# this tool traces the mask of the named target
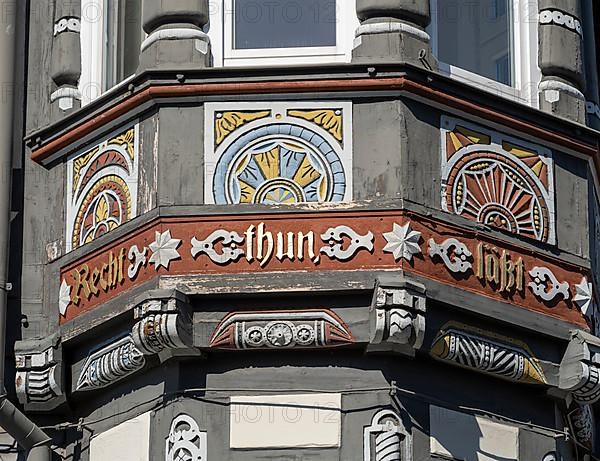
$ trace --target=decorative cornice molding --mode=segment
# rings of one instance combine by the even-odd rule
[[[497,376],[514,382],[536,384],[547,384],[544,373],[537,360],[525,344],[519,341],[458,323],[450,322],[442,328],[433,342],[430,353],[434,358],[451,363],[480,372]]]
[[[377,280],[370,312],[370,344],[367,349],[372,352],[389,350],[414,356],[415,351],[422,347],[425,331],[425,322],[426,304],[425,287],[402,277],[385,277]]]
[[[62,360],[62,345],[57,341],[53,344],[40,351],[33,348],[21,347],[16,352],[16,369],[15,384],[17,396],[20,402],[29,410],[47,411],[53,409],[65,402],[65,398],[63,388],[64,384]]]
[[[40,139],[42,131],[30,135],[26,140],[32,151],[32,160],[45,165],[56,159],[55,154],[87,135],[148,102],[175,97],[191,97],[217,95],[265,94],[366,91],[406,91],[423,97],[435,103],[440,103],[495,122],[576,151],[591,157],[597,158],[597,147],[569,136],[558,133],[555,129],[546,128],[470,101],[417,81],[414,77],[403,76],[386,78],[348,78],[315,80],[271,81],[247,81],[242,85],[236,82],[226,83],[207,82],[175,85],[163,85],[151,84],[136,92],[127,94],[107,105],[103,112],[86,119],[77,120],[74,116],[69,129],[52,138],[49,130],[44,130],[45,140]],[[597,166],[600,172],[600,161]]]

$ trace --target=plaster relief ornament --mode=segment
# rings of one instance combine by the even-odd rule
[[[408,436],[405,428],[399,416],[391,410],[380,410],[373,418],[370,426],[365,427],[363,431],[363,461],[398,461],[405,459],[411,459],[409,453],[403,459],[402,446]]]
[[[71,286],[67,284],[64,278],[60,286],[59,297],[59,311],[62,316],[65,315],[68,307],[71,303],[71,290],[72,290]]]
[[[581,405],[577,405],[575,409],[568,413],[568,420],[575,439],[589,450],[593,450],[595,429],[595,422],[593,412],[591,405],[585,404]]]
[[[130,375],[143,368],[146,362],[142,352],[138,350],[132,341],[131,337],[128,336],[117,341],[90,355],[82,369],[76,387],[76,391],[84,391],[98,389],[106,387]]]
[[[137,125],[115,135],[86,151],[77,154],[67,161],[67,212],[66,247],[67,251],[84,245],[108,233],[137,216],[138,169],[139,155],[139,130]]]
[[[351,197],[352,145],[352,106],[350,102],[323,103],[307,102],[299,103],[289,102],[237,103],[207,103],[206,108],[206,133],[205,194],[209,203],[224,204],[263,204],[276,205],[309,202],[315,203],[344,201]]]
[[[559,282],[554,274],[550,269],[542,267],[534,267],[529,273],[533,280],[529,285],[535,296],[547,302],[553,302],[557,296],[561,295],[565,301],[570,299],[569,282]]]
[[[224,230],[217,230],[208,236],[205,240],[199,241],[194,237],[191,242],[192,246],[191,254],[195,258],[200,254],[206,254],[214,263],[224,265],[238,260],[245,252],[237,246],[244,243],[244,238],[237,233]],[[220,242],[222,246],[221,254],[215,249],[215,245]]]
[[[331,311],[326,310],[322,311],[312,311],[280,312],[276,311],[256,312],[241,312],[228,315],[215,330],[210,342],[210,347],[216,348],[237,349],[270,348],[274,349],[287,348],[312,348],[338,346],[355,342],[348,328],[338,316]]]
[[[517,382],[536,384],[546,384],[546,379],[544,373],[537,360],[530,351],[526,344],[500,335],[457,323],[450,322],[441,329],[433,343],[430,353],[434,358],[452,363],[481,372],[495,375],[502,378]]]
[[[128,259],[132,262],[128,268],[128,275],[130,279],[134,279],[137,275],[141,267],[147,265],[147,248],[145,247],[140,251],[137,245],[133,245],[129,250],[128,255]]]
[[[207,432],[201,432],[195,420],[191,417],[185,414],[181,414],[173,420],[170,429],[169,435],[166,440],[165,455],[165,461],[207,461]]]
[[[592,283],[588,282],[587,278],[583,277],[582,281],[578,284],[575,285],[575,295],[573,299],[576,304],[580,309],[584,315],[591,316],[593,310],[589,308],[593,307],[593,288]]]
[[[365,235],[360,235],[348,226],[341,226],[334,228],[329,228],[321,237],[323,241],[329,242],[329,246],[322,247],[320,251],[332,259],[336,259],[342,261],[347,261],[351,259],[362,249],[372,252],[374,248],[374,236],[372,232],[369,232]],[[350,243],[344,250],[344,236],[349,238]]]
[[[553,165],[552,152],[542,147],[460,120],[442,117],[442,209],[479,223],[510,233],[549,243],[555,243],[555,227]]]
[[[448,269],[453,273],[465,273],[472,268],[472,264],[468,259],[472,257],[472,254],[465,244],[454,238],[446,239],[442,244],[437,244],[434,239],[429,239],[429,254],[431,258],[440,257]]]
[[[153,253],[149,260],[150,263],[154,264],[157,271],[162,266],[168,270],[171,261],[181,258],[177,250],[182,240],[172,238],[170,230],[168,230],[162,233],[158,232],[154,233],[156,237],[154,242],[148,246]]]
[[[401,226],[395,223],[393,225],[393,230],[394,231],[382,234],[388,243],[386,245],[383,249],[384,252],[393,253],[395,260],[397,261],[403,258],[408,261],[412,261],[414,255],[418,255],[422,253],[420,245],[421,237],[421,233],[413,230],[409,221],[405,225]]]

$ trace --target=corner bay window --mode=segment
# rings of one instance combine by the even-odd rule
[[[286,66],[300,64],[325,64],[350,62],[355,32],[358,26],[355,1],[349,0],[210,0],[209,5],[210,21],[206,31],[211,39],[213,67],[248,66]],[[533,0],[431,0],[431,24],[428,31],[432,38],[432,48],[440,64],[440,72],[495,93],[532,105],[537,104],[537,87],[540,77],[537,61],[537,2]],[[141,24],[143,0],[82,0],[82,73],[81,86],[84,102],[88,102],[135,73],[139,60],[140,45],[144,37]]]

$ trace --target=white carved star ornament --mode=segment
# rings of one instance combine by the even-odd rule
[[[396,261],[397,261],[403,258],[408,261],[412,261],[414,255],[422,254],[420,243],[422,233],[416,231],[411,228],[411,223],[407,222],[405,225],[393,224],[393,230],[394,231],[382,234],[388,243],[386,245],[383,249],[384,252],[392,253]]]
[[[587,278],[583,277],[582,281],[578,284],[575,285],[575,296],[573,299],[584,315],[589,315],[593,300],[593,291],[592,284],[588,282]]]
[[[150,263],[155,265],[155,269],[158,270],[161,266],[168,270],[171,261],[181,258],[177,250],[182,240],[172,238],[170,230],[168,230],[162,233],[158,232],[155,233],[156,237],[154,242],[149,245],[149,247],[153,254],[149,259]]]
[[[67,282],[63,279],[60,287],[59,296],[59,311],[62,316],[65,316],[67,309],[71,302],[71,286],[67,284]]]

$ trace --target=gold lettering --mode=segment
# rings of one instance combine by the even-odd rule
[[[522,258],[519,258],[515,264],[516,268],[516,289],[521,292],[524,290],[525,280],[525,267]]]
[[[505,291],[510,292],[515,284],[515,266],[505,251],[503,251],[500,261],[501,268],[500,275],[500,288],[499,288],[501,292]]]
[[[124,274],[124,268],[126,253],[124,248],[123,247],[120,251],[118,259],[118,283],[121,284],[123,283],[125,279]]]
[[[499,251],[494,247],[490,248],[488,247],[489,252],[486,256],[485,260],[486,280],[490,283],[495,283],[497,286],[500,282],[500,270],[498,257],[496,255]]]
[[[477,278],[478,278],[483,281],[485,276],[484,271],[484,256],[483,245],[484,244],[480,243],[477,247],[477,254],[476,263],[477,267],[476,274]]]
[[[260,223],[257,230],[257,253],[256,257],[260,262],[261,267],[264,267],[268,263],[271,258],[273,254],[274,245],[272,232],[265,232],[265,223]],[[266,250],[264,244],[266,241]]]
[[[78,268],[74,270],[72,274],[75,279],[75,289],[72,297],[72,301],[74,305],[79,305],[81,299],[80,294],[82,289],[85,297],[88,299],[91,297],[91,293],[89,284],[87,280],[89,275],[89,267],[85,264]]]
[[[109,280],[106,275],[109,271],[109,265],[105,263],[105,264],[102,265],[101,271],[101,275],[99,283],[101,289],[105,292],[107,292],[109,288]]]
[[[119,261],[111,251],[109,254],[109,263],[108,261],[109,269],[109,282],[111,288],[116,288],[118,279],[119,271]]]
[[[100,275],[101,275],[100,271],[96,268],[95,267],[91,274],[91,283],[89,284],[91,293],[92,295],[96,296],[99,294],[99,290],[97,285],[100,279]]]

